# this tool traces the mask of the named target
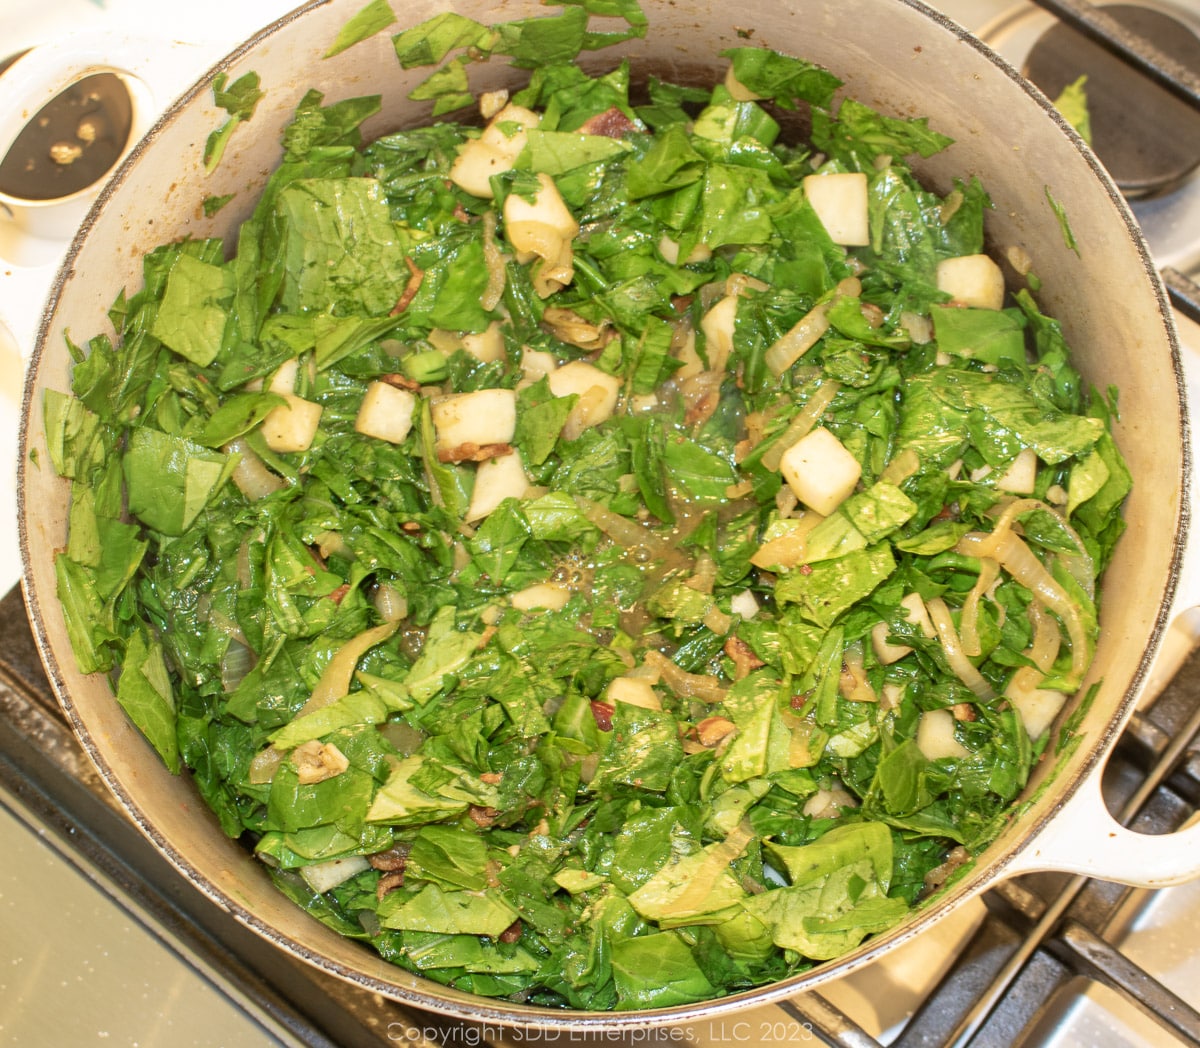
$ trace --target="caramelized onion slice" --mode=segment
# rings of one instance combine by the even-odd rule
[[[399,627],[399,619],[364,631],[346,642],[336,653],[327,665],[311,695],[297,716],[303,716],[325,707],[348,693],[353,674],[360,658],[371,648],[392,636]]]
[[[1081,614],[1081,610],[1020,537],[1010,529],[991,534],[969,533],[961,538],[955,549],[963,555],[977,557],[994,557],[1005,571],[1033,594],[1038,602],[1056,614],[1066,627],[1072,648],[1071,680],[1078,684],[1085,672],[1090,658],[1091,643]]]
[[[969,660],[963,648],[948,607],[939,596],[926,601],[926,606],[951,671],[979,698],[987,702],[996,697],[996,693],[988,682]]]

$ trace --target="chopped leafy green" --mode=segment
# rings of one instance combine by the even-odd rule
[[[1048,185],[1044,189],[1045,197],[1060,226],[1064,242],[1069,249],[1079,255],[1079,247],[1070,224],[1069,218],[1063,205],[1053,195],[1050,189]]]
[[[214,104],[228,113],[228,119],[207,137],[203,158],[205,171],[211,173],[219,164],[231,138],[238,127],[251,119],[259,101],[265,96],[260,87],[260,77],[252,71],[243,75],[231,84],[228,83],[228,74],[221,72],[214,77],[213,84]]]
[[[505,57],[530,75],[510,99],[537,118],[508,157],[492,132],[441,121],[361,141],[382,99],[304,96],[282,138],[283,157],[251,215],[229,241],[187,240],[148,253],[142,287],[115,298],[111,333],[75,347],[72,390],[47,392],[43,404],[50,465],[71,483],[68,538],[54,565],[70,642],[81,670],[111,674],[115,700],[171,771],[187,771],[225,833],[244,840],[287,895],[321,921],[410,971],[467,992],[558,1008],[626,1010],[685,1004],[785,979],[890,929],[924,901],[928,874],[987,847],[1012,815],[1047,734],[1032,738],[1007,692],[1036,668],[1042,689],[1073,689],[1096,641],[1097,576],[1118,542],[1131,477],[1110,431],[1117,395],[1086,388],[1058,323],[1022,288],[998,310],[950,305],[936,282],[940,262],[984,252],[988,195],[974,176],[941,195],[920,184],[907,160],[949,143],[926,122],[834,99],[838,78],[804,60],[746,45],[726,52],[734,78],[710,87],[652,81],[635,106],[629,62],[589,76],[576,55],[648,31],[635,0],[567,0],[547,16],[486,25],[447,11],[391,37],[400,66],[431,72],[413,92],[438,114],[471,104],[473,63]],[[807,176],[848,175],[865,193],[866,244],[826,228]],[[393,7],[374,0],[337,34],[330,56],[393,25]],[[231,118],[212,143],[212,162],[259,98],[256,78],[217,91]],[[952,708],[954,752],[931,751],[920,725]],[[792,140],[779,112],[797,108],[812,140]],[[474,152],[486,177],[464,177]]]
[[[1053,103],[1063,116],[1075,129],[1083,140],[1090,145],[1093,141],[1087,92],[1086,88],[1087,76],[1083,75],[1064,87]]]
[[[372,0],[346,22],[339,31],[333,43],[323,56],[330,58],[385,29],[396,21],[395,16],[388,0]]]

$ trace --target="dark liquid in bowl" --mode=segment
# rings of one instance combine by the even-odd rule
[[[132,126],[132,103],[128,90],[118,76],[108,72],[93,74],[69,86],[39,111],[20,133],[0,165],[0,191],[18,199],[42,201],[63,198],[90,186],[106,174],[118,160],[128,141]]]

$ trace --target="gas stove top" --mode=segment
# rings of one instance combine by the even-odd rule
[[[12,857],[0,873],[0,1041],[53,1044],[93,1036],[142,1045],[494,1045],[500,1048],[522,1043],[746,1045],[825,1043],[837,1045],[1035,1045],[1156,1046],[1200,1042],[1200,884],[1152,893],[1048,874],[1008,883],[878,963],[812,994],[709,1024],[608,1036],[525,1032],[466,1026],[399,1007],[292,961],[216,909],[184,882],[116,809],[71,736],[40,669],[19,593],[13,588],[0,606],[0,846]],[[1105,787],[1115,808],[1146,792],[1132,825],[1147,832],[1167,832],[1191,817],[1200,799],[1200,742],[1190,744],[1200,703],[1200,657],[1190,654],[1200,630],[1200,613],[1192,613],[1172,634],[1162,697],[1135,717],[1109,765]],[[294,5],[288,0],[211,0],[203,5],[164,5],[153,0],[47,0],[33,8],[0,10],[0,39],[14,51],[70,33],[128,34],[187,43],[188,79],[239,40]],[[1200,178],[1193,173],[1163,192],[1132,203],[1158,265],[1194,277],[1200,269]],[[1033,4],[1005,0],[944,0],[932,5],[982,38],[1019,69],[1055,20]],[[0,260],[48,277],[65,241],[21,235],[0,218]],[[0,425],[13,447],[20,390],[21,348],[0,326]],[[15,522],[0,518],[0,595],[17,582]],[[1200,4],[1148,0],[1140,5],[1200,28]],[[1179,325],[1193,380],[1200,375],[1200,327],[1181,315]],[[0,486],[12,490],[12,463],[0,461]],[[1200,385],[1192,386],[1192,402],[1200,407]]]

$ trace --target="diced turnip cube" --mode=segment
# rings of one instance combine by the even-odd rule
[[[997,310],[1001,309],[1004,303],[1005,287],[1003,274],[996,262],[984,253],[943,259],[938,265],[936,276],[937,285],[940,290],[949,294],[953,300],[967,306]]]
[[[1015,494],[1031,494],[1035,488],[1038,462],[1036,452],[1031,448],[1024,448],[1016,457],[1004,474],[996,479],[995,486],[1001,490]]]
[[[470,355],[484,363],[489,363],[504,359],[506,353],[505,344],[500,321],[492,321],[483,332],[465,334],[462,338],[462,348]]]
[[[831,789],[821,788],[807,798],[802,810],[802,814],[816,818],[837,818],[846,810],[858,807],[858,800],[847,790],[839,785]]]
[[[446,451],[468,445],[508,444],[513,440],[516,420],[516,392],[508,389],[486,389],[436,399],[431,407],[438,451]]]
[[[310,864],[299,867],[299,873],[311,889],[319,894],[329,891],[362,872],[370,868],[369,861],[362,856],[355,855]]]
[[[479,138],[464,142],[449,172],[450,180],[472,195],[487,199],[494,198],[489,179],[493,176],[511,170],[517,157],[525,147],[527,140],[527,130],[538,125],[539,119],[535,113],[523,107],[507,104],[497,113]]]
[[[503,109],[508,101],[509,93],[507,89],[502,88],[481,93],[478,103],[480,114],[485,120],[490,120]]]
[[[1035,740],[1048,730],[1065,703],[1067,697],[1063,692],[1047,689],[1033,689],[1025,692],[1008,694],[1008,699],[1017,711],[1030,738]]]
[[[270,392],[283,395],[296,392],[296,382],[299,371],[299,357],[284,362],[277,370],[267,387]]]
[[[514,104],[507,104],[492,117],[479,140],[498,152],[515,160],[525,148],[527,141],[527,131],[538,127],[541,119],[537,113],[525,107]]]
[[[487,516],[507,498],[521,499],[528,493],[529,483],[519,451],[515,450],[510,454],[497,456],[479,463],[476,470],[474,487],[466,517],[466,521],[477,521]]]
[[[436,349],[449,355],[460,349],[484,363],[490,363],[505,358],[505,345],[500,321],[492,321],[483,332],[471,333],[463,333],[439,329],[432,329],[427,336],[429,341]]]
[[[845,246],[865,246],[870,244],[868,214],[868,186],[866,173],[852,172],[811,175],[803,179],[804,193],[830,237],[835,243]]]
[[[936,760],[944,758],[960,758],[969,756],[969,751],[959,742],[954,733],[955,720],[952,713],[947,709],[938,709],[923,712],[920,716],[917,732],[916,743],[923,755],[930,760]]]
[[[635,676],[622,676],[612,679],[606,690],[606,700],[614,704],[621,702],[647,709],[662,710],[661,700],[648,678]]]
[[[547,351],[539,351],[525,347],[522,352],[520,366],[525,379],[532,383],[548,375],[559,367],[553,354]]]
[[[510,598],[513,607],[521,611],[542,610],[561,610],[570,599],[570,590],[563,584],[548,582],[533,585],[515,593]]]
[[[491,177],[509,171],[513,165],[513,161],[490,147],[479,139],[470,139],[463,143],[448,175],[451,181],[467,192],[484,199],[494,199],[490,181]]]
[[[888,625],[881,622],[874,627],[871,635],[874,652],[881,663],[890,664],[909,654],[913,650],[909,645],[893,644],[888,641]],[[906,609],[908,620],[919,625],[924,635],[929,638],[935,637],[935,630],[923,600],[918,593],[913,592],[906,595],[899,603],[902,608]]]
[[[397,444],[403,443],[411,429],[416,400],[412,392],[381,381],[375,381],[369,384],[356,417],[355,430],[361,434]]]
[[[679,242],[663,234],[658,244],[659,251],[663,258],[671,265],[679,264],[679,254],[680,246]],[[712,257],[712,250],[706,245],[701,243],[694,246],[683,261],[685,265],[706,261]]]
[[[733,348],[733,343],[738,302],[738,295],[727,295],[718,301],[701,319],[700,327],[705,337],[704,353],[707,358],[709,370],[724,371]]]
[[[514,249],[520,254],[551,259],[557,257],[559,250],[555,245],[565,241],[569,243],[579,231],[579,227],[549,174],[542,173],[537,176],[541,186],[531,201],[515,192],[505,198],[504,207],[505,235]]]
[[[746,620],[754,618],[759,609],[759,603],[752,590],[746,589],[731,597],[730,605],[732,614],[737,615]]]
[[[831,432],[824,428],[816,428],[803,437],[784,453],[780,462],[780,471],[797,498],[805,505],[826,517],[834,511],[841,502],[853,492],[861,475],[861,467],[857,460]]]
[[[262,435],[269,448],[276,453],[285,453],[305,451],[311,446],[317,432],[323,409],[320,405],[291,394],[284,394],[286,403],[273,408],[262,421]]]
[[[899,709],[903,701],[905,690],[905,686],[895,682],[885,682],[881,689],[879,702],[881,710],[888,711]]]
[[[612,416],[615,410],[621,386],[621,380],[584,361],[572,361],[552,371],[546,378],[552,392],[557,398],[575,394],[580,398],[569,413],[561,435],[568,440],[574,440],[586,429],[599,424]]]

